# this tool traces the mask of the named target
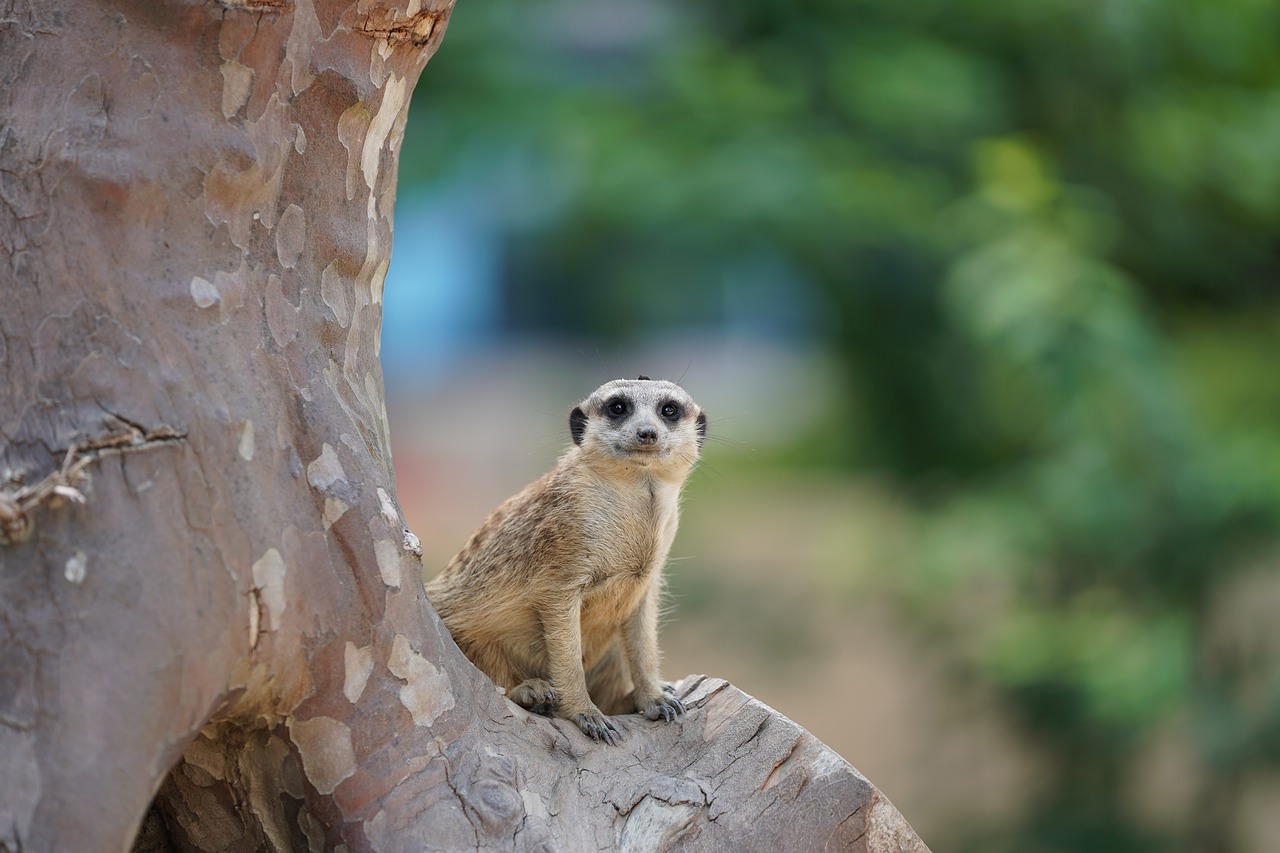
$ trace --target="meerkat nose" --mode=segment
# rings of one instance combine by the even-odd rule
[[[657,431],[652,428],[645,427],[637,430],[636,437],[638,444],[647,445],[656,443],[658,436]]]

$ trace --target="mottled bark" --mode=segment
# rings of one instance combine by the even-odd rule
[[[389,256],[397,158],[410,92],[444,32],[450,0],[0,1],[0,726],[0,851],[125,851],[155,800],[140,847],[184,850],[621,849],[924,849],[894,810],[853,768],[785,719],[717,680],[691,679],[683,687],[693,710],[681,724],[629,723],[630,737],[620,749],[588,742],[571,726],[521,713],[463,659],[426,603],[415,546],[396,505],[378,354],[381,290]]]

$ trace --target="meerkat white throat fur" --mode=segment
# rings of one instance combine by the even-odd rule
[[[496,508],[428,588],[430,599],[464,653],[523,707],[571,720],[588,736],[614,744],[622,736],[607,714],[637,712],[650,719],[671,720],[685,711],[679,700],[664,689],[658,673],[657,621],[662,570],[677,529],[679,492],[697,461],[706,430],[706,415],[678,384],[642,378],[605,383],[569,413],[572,445],[551,471]]]

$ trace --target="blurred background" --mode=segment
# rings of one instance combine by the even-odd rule
[[[566,411],[603,380],[642,374],[679,380],[710,412],[712,439],[687,489],[662,643],[669,678],[699,671],[726,677],[805,726],[869,775],[937,851],[1274,851],[1280,848],[1280,468],[1280,6],[1268,0],[970,0],[966,2],[571,0],[462,0],[416,92],[405,139],[382,343],[400,496],[433,575],[495,504],[547,469],[568,443]]]

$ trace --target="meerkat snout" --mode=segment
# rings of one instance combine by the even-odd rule
[[[622,734],[606,714],[637,713],[651,720],[671,721],[685,712],[683,704],[661,681],[658,671],[657,624],[662,571],[677,528],[680,490],[698,459],[708,424],[702,408],[677,384],[643,377],[606,383],[569,411],[568,424],[572,444],[553,470],[493,511],[441,574],[428,584],[429,598],[464,653],[520,706],[571,720],[589,737],[615,744]]]

